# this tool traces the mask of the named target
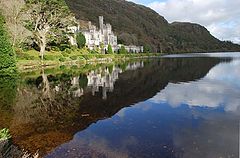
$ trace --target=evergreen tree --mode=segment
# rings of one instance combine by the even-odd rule
[[[76,35],[78,36],[76,37],[78,48],[83,48],[84,47],[86,43],[86,39],[84,35],[80,32]]]
[[[16,62],[15,59],[15,53],[12,48],[12,46],[10,42],[9,37],[4,25],[5,21],[4,18],[0,12],[0,72],[4,71],[3,70],[3,69],[7,69],[13,67],[15,67]]]
[[[108,54],[113,54],[113,50],[111,45],[109,43],[108,47],[108,51],[107,49]]]
[[[76,41],[77,41],[78,48],[83,48],[84,47],[86,43],[86,39],[84,35],[80,32],[79,32],[76,37]]]

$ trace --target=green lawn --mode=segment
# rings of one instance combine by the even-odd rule
[[[77,49],[73,50],[68,50],[63,52],[59,51],[48,51],[46,52],[44,57],[44,61],[41,61],[39,56],[39,52],[34,50],[27,51],[25,52],[17,53],[17,65],[18,69],[22,70],[23,69],[37,69],[43,67],[41,66],[47,67],[51,67],[65,65],[80,65],[85,64],[88,62],[103,62],[103,61],[107,62],[111,62],[121,60],[127,60],[137,58],[144,58],[154,56],[159,56],[162,54],[153,53],[125,54],[107,54],[91,53],[86,49]]]

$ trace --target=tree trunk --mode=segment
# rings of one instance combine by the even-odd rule
[[[44,55],[46,47],[46,39],[45,35],[42,35],[41,37],[41,41],[39,47],[40,45],[40,51],[41,59],[43,62],[44,58]]]
[[[41,60],[44,60],[45,46],[46,45],[42,44],[40,46],[40,52]]]
[[[42,69],[42,76],[43,82],[42,80],[43,86],[43,90],[42,88],[43,96],[44,98],[48,98],[48,99],[52,100],[51,94],[49,81],[46,74],[44,73],[44,69]]]

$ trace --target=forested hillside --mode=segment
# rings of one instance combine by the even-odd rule
[[[65,0],[70,8],[75,14],[79,20],[91,21],[98,26],[98,16],[103,14],[105,21],[112,24],[114,30],[117,34],[119,38],[120,43],[128,44],[144,45],[147,49],[150,45],[151,51],[158,52],[197,52],[220,51],[240,51],[240,46],[229,42],[223,42],[219,40],[212,36],[206,28],[197,24],[187,23],[175,23],[169,24],[167,20],[151,9],[144,6],[135,4],[124,0]]]

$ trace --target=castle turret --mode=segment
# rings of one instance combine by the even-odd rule
[[[90,20],[88,23],[88,27],[90,31],[92,25]]]
[[[112,32],[112,26],[110,24],[106,24],[107,34],[111,34]]]
[[[103,27],[104,25],[103,20],[103,16],[99,16],[99,27],[102,34],[103,32]]]

